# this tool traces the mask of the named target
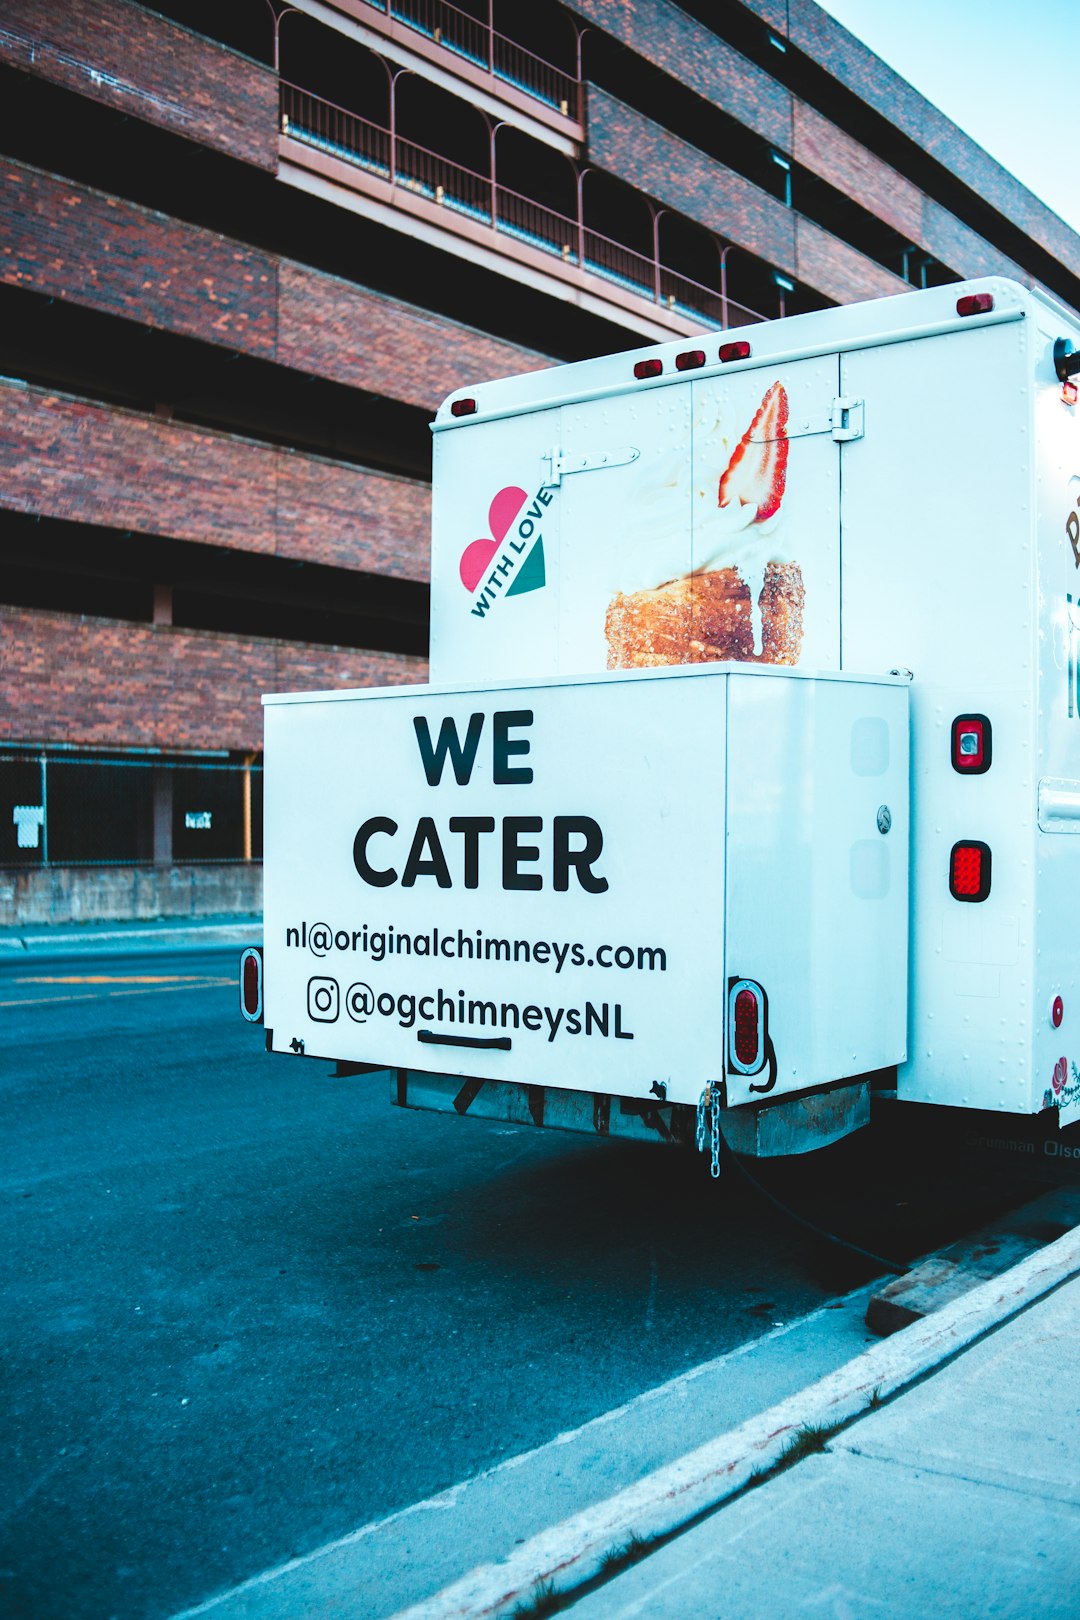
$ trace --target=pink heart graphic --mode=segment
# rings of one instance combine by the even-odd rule
[[[499,542],[488,539],[478,539],[469,544],[462,554],[459,565],[460,576],[463,584],[469,592],[473,592],[487,571],[489,563],[499,548]]]
[[[515,486],[505,486],[494,496],[489,509],[489,523],[492,539],[484,538],[473,541],[464,549],[459,564],[459,573],[463,584],[469,592],[473,592],[487,571],[488,566],[528,497],[526,491]]]

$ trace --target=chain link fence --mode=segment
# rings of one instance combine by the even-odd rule
[[[0,751],[0,867],[18,869],[66,866],[112,866],[258,862],[262,859],[263,768],[260,761],[230,762],[126,756],[105,757],[63,752]]]

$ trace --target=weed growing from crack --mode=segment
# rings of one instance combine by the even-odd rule
[[[541,1580],[534,1588],[531,1597],[515,1607],[510,1620],[540,1620],[557,1612],[563,1603],[562,1595],[556,1592],[553,1580]]]
[[[823,1451],[828,1443],[844,1425],[837,1424],[830,1426],[806,1425],[797,1430],[785,1446],[776,1465],[777,1472],[792,1466],[807,1457]]]
[[[645,1557],[653,1547],[656,1538],[638,1536],[636,1532],[632,1532],[627,1542],[620,1547],[613,1548],[606,1554],[601,1562],[599,1573],[604,1578],[608,1578]]]

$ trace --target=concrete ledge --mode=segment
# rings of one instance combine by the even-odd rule
[[[193,919],[212,916],[260,914],[262,907],[262,863],[213,865],[65,867],[0,872],[0,928],[110,921],[149,921],[167,918]]]

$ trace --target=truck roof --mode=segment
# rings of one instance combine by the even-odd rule
[[[1005,278],[992,277],[867,301],[723,331],[708,330],[698,338],[683,338],[455,390],[441,405],[431,428],[435,432],[578,401],[685,382],[707,375],[898,342],[1019,319],[1041,306],[1075,329],[1076,315],[1046,295]],[[993,305],[986,313],[959,314],[958,304],[979,294],[989,294]],[[702,348],[706,358],[691,370],[677,369],[677,356]],[[660,361],[660,373],[644,378],[635,377],[635,365],[642,360]],[[749,344],[747,356],[721,361],[721,348]]]

